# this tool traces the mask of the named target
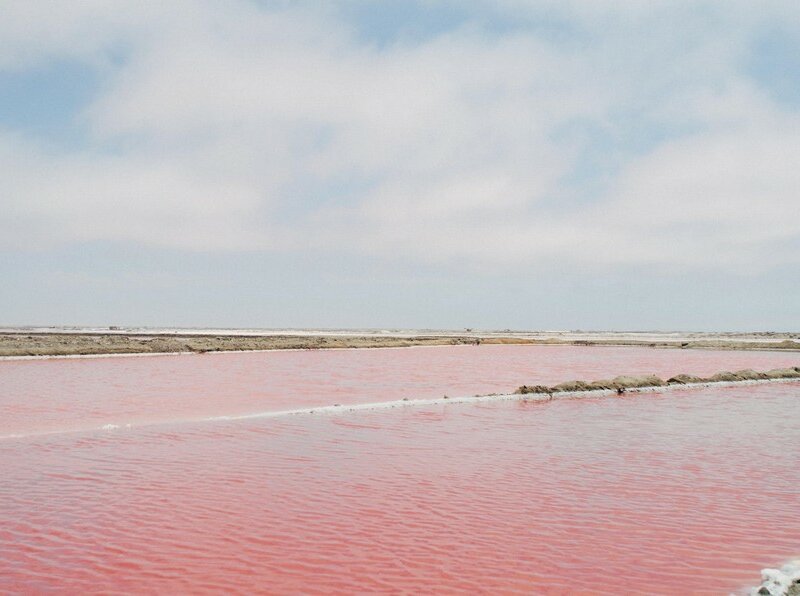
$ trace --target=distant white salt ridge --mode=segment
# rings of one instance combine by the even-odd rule
[[[786,564],[779,569],[766,568],[761,571],[762,583],[757,587],[751,589],[749,593],[752,596],[800,596],[800,559],[796,559]]]

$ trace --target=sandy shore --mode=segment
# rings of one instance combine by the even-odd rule
[[[800,333],[704,333],[616,332],[565,332],[557,331],[535,332],[490,331],[368,330],[205,330],[109,328],[0,328],[0,357],[57,356],[157,353],[239,351],[290,349],[366,348],[483,344],[518,344],[624,346],[645,346],[663,348],[754,350],[800,350]]]

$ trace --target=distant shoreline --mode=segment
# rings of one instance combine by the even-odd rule
[[[518,345],[637,346],[642,347],[686,349],[757,350],[800,351],[800,333],[683,333],[649,332],[547,332],[394,330],[390,331],[358,330],[195,330],[173,329],[97,329],[9,328],[0,330],[0,358],[161,354],[319,349],[374,348],[491,344]]]

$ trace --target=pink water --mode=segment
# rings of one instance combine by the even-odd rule
[[[61,359],[0,362],[0,436],[95,429],[110,424],[123,426],[244,414],[328,405],[367,403],[407,398],[437,398],[492,393],[511,393],[521,384],[556,383],[572,379],[590,380],[624,374],[655,374],[666,377],[683,372],[700,375],[745,368],[764,369],[798,365],[800,354],[783,352],[733,352],[615,347],[536,346],[486,345],[389,349],[292,351],[88,359]]]
[[[273,354],[0,363],[0,404],[14,414],[32,395],[53,431],[56,404],[63,407],[68,432],[0,439],[0,592],[192,592],[349,593],[358,592],[723,594],[757,583],[759,569],[800,555],[800,429],[796,421],[800,382],[721,387],[570,401],[454,404],[219,422],[186,422],[194,415],[188,395],[193,387],[214,406],[198,401],[201,413],[227,411],[213,388],[224,388],[237,408],[275,408],[332,401],[321,376],[307,377],[305,371],[326,372],[319,352],[285,352],[271,360]],[[486,392],[493,383],[547,382],[630,372],[712,372],[724,368],[765,368],[796,363],[791,354],[689,352],[628,349],[483,347],[343,352],[329,356],[328,383],[341,403],[354,392],[353,401],[381,401],[403,395]],[[75,429],[81,412],[99,412],[95,421],[136,409],[137,394],[144,420],[162,424],[107,431]],[[30,414],[3,421],[7,432],[22,434],[41,429]],[[379,393],[381,362],[398,385],[386,381]],[[47,393],[47,378],[61,389]],[[259,377],[270,379],[269,387],[257,387]],[[112,382],[127,396],[118,401]],[[503,356],[516,373],[502,369]],[[463,376],[485,384],[474,388]],[[362,378],[373,390],[358,387]],[[208,371],[213,366],[225,381]]]

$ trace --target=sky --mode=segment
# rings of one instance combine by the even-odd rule
[[[222,1],[4,0],[0,5],[0,325],[130,325],[204,327],[323,327],[650,330],[800,330],[800,7],[796,0],[454,0]]]

